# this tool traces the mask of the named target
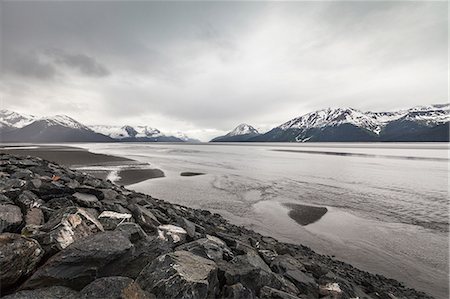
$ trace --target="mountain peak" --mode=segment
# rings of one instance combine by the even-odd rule
[[[84,125],[72,118],[66,115],[53,115],[55,116],[45,117],[38,120],[47,122],[50,125],[58,125],[75,129],[79,129],[90,130],[87,126]]]
[[[258,135],[259,133],[255,128],[250,125],[243,123],[239,125],[226,135],[226,136],[230,137],[231,136],[250,135]]]
[[[7,126],[18,128],[24,127],[25,126],[31,123],[37,119],[37,117],[32,115],[22,114],[9,110],[5,109],[1,109],[0,112],[0,122]]]

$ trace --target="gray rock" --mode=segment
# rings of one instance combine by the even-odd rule
[[[282,291],[278,290],[265,286],[261,289],[259,298],[262,299],[298,299],[299,297],[293,295]]]
[[[139,225],[135,223],[126,222],[118,225],[117,226],[115,230],[119,231],[125,234],[130,240],[133,243],[144,238],[147,238],[148,236]]]
[[[260,289],[264,286],[269,286],[276,289],[282,290],[294,295],[298,294],[298,289],[290,282],[285,279],[281,276],[272,272],[268,266],[262,263],[250,253],[250,255],[244,254],[246,255],[237,256],[229,262],[222,261],[218,261],[219,271],[219,278],[228,285],[239,283],[251,290],[254,294],[259,295]]]
[[[32,273],[42,257],[44,253],[38,242],[32,239],[21,236],[21,235],[9,233],[0,234],[0,274],[1,288],[4,289],[14,285],[16,282]]]
[[[59,211],[53,215],[51,219],[41,227],[40,231],[43,232],[39,235],[34,237],[39,240],[40,244],[43,245],[46,252],[59,251],[67,247],[74,242],[85,237],[104,230],[103,227],[99,221],[85,209],[74,207],[69,207]]]
[[[187,233],[184,229],[178,226],[167,224],[169,225],[162,225],[158,226],[157,230],[159,239],[175,244],[181,244],[185,242]]]
[[[299,290],[303,294],[308,294],[313,296],[317,296],[318,292],[318,285],[313,277],[305,272],[306,272],[304,265],[293,257],[286,254],[275,257],[271,264],[271,268],[274,272],[282,275],[294,284]]]
[[[222,297],[228,299],[251,299],[256,298],[252,291],[243,286],[241,283],[239,283],[229,286],[225,286],[224,288]]]
[[[183,250],[188,251],[199,256],[213,260],[224,260],[224,253],[228,257],[232,256],[232,252],[224,242],[217,238],[203,238],[178,246],[175,250]]]
[[[135,204],[133,204],[128,207],[137,223],[141,226],[144,231],[148,233],[155,233],[157,232],[157,228],[160,224],[160,223],[152,213],[145,208]]]
[[[115,191],[111,189],[102,189],[100,190],[102,193],[102,200],[112,200],[116,199],[116,198],[119,194]]]
[[[24,212],[32,208],[39,207],[44,203],[44,201],[31,191],[25,190],[20,194],[16,200],[17,205],[21,208]]]
[[[105,230],[114,230],[117,226],[119,224],[125,222],[129,222],[134,221],[131,214],[125,213],[119,213],[112,211],[103,211],[98,217],[98,219],[103,226]]]
[[[2,194],[0,194],[0,204],[14,204],[14,201],[12,200],[8,197]]]
[[[143,289],[156,295],[157,298],[212,298],[216,296],[218,286],[217,271],[217,266],[213,261],[200,257],[186,251],[177,251],[175,252],[166,254],[159,257],[149,265],[142,270],[136,281]]]
[[[10,204],[0,204],[0,233],[7,232],[15,232],[19,229],[21,225],[23,220],[23,216],[20,208],[14,205]]]
[[[86,193],[77,192],[73,194],[73,201],[79,205],[83,207],[90,208],[97,208],[101,206],[101,204],[97,197],[94,195]]]
[[[28,210],[25,216],[25,225],[28,226],[40,226],[44,224],[44,215],[41,209],[39,208],[30,208],[32,209]]]
[[[85,287],[80,291],[80,299],[106,299],[104,298],[113,299],[148,299],[152,298],[147,292],[143,291],[137,283],[135,283],[133,279],[126,277],[114,276],[112,277],[106,277],[97,279]]]
[[[188,235],[191,239],[195,237],[196,229],[196,227],[194,223],[190,221],[183,217],[179,217],[177,220],[178,225],[185,229]]]
[[[56,285],[66,286],[76,290],[80,290],[88,284],[96,279],[101,277],[115,275],[114,262],[118,260],[130,252],[133,246],[127,237],[123,233],[107,231],[109,232],[101,232],[77,241],[62,251],[53,256],[42,266],[22,285],[21,289],[32,289]]]
[[[1,298],[8,299],[79,299],[78,292],[66,287],[60,286],[51,286],[53,287],[42,288],[34,290],[24,290]]]

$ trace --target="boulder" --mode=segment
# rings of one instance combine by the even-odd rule
[[[154,294],[158,298],[198,298],[198,299],[215,297],[218,285],[217,272],[217,266],[213,261],[200,257],[186,251],[176,251],[161,256],[143,269],[136,281],[143,289]]]
[[[226,244],[222,241],[215,237],[210,238],[204,238],[200,239],[181,245],[176,248],[178,250],[183,250],[188,251],[199,256],[213,260],[221,260],[225,259],[230,260],[233,254]]]
[[[319,294],[322,296],[327,296],[331,299],[337,299],[341,298],[343,292],[342,291],[339,284],[336,282],[331,282],[333,283],[328,283],[324,285],[320,285],[319,288]]]
[[[121,223],[126,222],[134,221],[131,214],[125,213],[119,213],[112,211],[103,211],[98,217],[98,219],[103,226],[105,230],[114,230],[117,226],[117,225]]]
[[[67,247],[75,241],[104,230],[102,224],[92,215],[85,209],[74,207],[68,207],[68,208],[58,211],[45,225],[41,227],[41,234],[36,236],[39,241],[45,248],[46,252],[53,251],[58,251]]]
[[[77,241],[62,251],[53,256],[42,266],[22,285],[21,289],[33,289],[56,285],[66,286],[76,290],[80,290],[88,284],[96,279],[101,277],[115,275],[116,271],[113,263],[128,254],[133,246],[127,237],[120,232],[108,231],[98,233]]]
[[[253,293],[252,291],[245,287],[240,283],[238,283],[233,285],[224,287],[223,293],[221,297],[225,299],[252,299],[257,298]]]
[[[285,254],[275,257],[271,264],[271,268],[274,272],[282,275],[293,283],[299,290],[303,294],[309,294],[313,296],[317,296],[318,292],[318,285],[315,280],[314,277],[307,273],[303,264],[290,255]]]
[[[172,225],[168,224],[170,225],[162,225],[158,226],[157,230],[158,234],[158,238],[162,239],[162,240],[170,242],[174,244],[179,243],[181,244],[185,242],[187,233],[184,229],[178,226]]]
[[[278,274],[273,273],[270,269],[264,262],[259,260],[252,254],[236,256],[230,262],[220,261],[217,262],[219,269],[219,278],[225,285],[233,285],[237,283],[241,283],[245,287],[251,290],[255,295],[259,295],[260,290],[263,286],[267,286],[287,292],[294,295],[298,294],[298,289],[291,283]]]
[[[137,277],[144,267],[152,262],[159,256],[168,253],[172,251],[172,244],[166,241],[153,237],[149,237],[136,223],[122,223],[115,229],[128,237],[133,244],[133,247],[128,254],[115,262],[114,268],[120,275],[135,278]]]
[[[157,228],[160,224],[160,223],[156,218],[150,211],[145,208],[135,204],[133,204],[127,207],[132,212],[132,216],[145,232],[150,233],[155,233],[157,232]]]
[[[89,208],[98,208],[102,205],[101,204],[97,197],[94,195],[86,193],[77,192],[73,194],[73,201],[82,207]]]
[[[9,233],[0,234],[0,275],[1,287],[3,290],[14,285],[17,282],[32,273],[41,259],[43,255],[43,251],[38,242],[32,239],[21,236],[21,235]]]
[[[41,208],[44,214],[45,220],[48,221],[55,212],[56,211],[69,207],[71,207],[75,206],[74,202],[67,196],[62,196],[64,197],[59,197],[53,198],[51,199],[41,206]]]
[[[39,207],[44,203],[44,201],[31,191],[25,190],[20,194],[16,200],[17,205],[21,208],[24,212],[32,208]]]
[[[80,291],[80,299],[106,299],[104,298],[113,299],[148,299],[153,298],[147,292],[143,291],[137,283],[135,283],[133,279],[126,277],[114,276],[112,277],[106,277],[97,279],[85,287]]]
[[[1,298],[8,299],[79,299],[78,292],[66,287],[60,286],[51,286],[53,287],[42,288],[34,290],[26,290],[20,291],[10,295]]]
[[[262,299],[298,299],[299,297],[293,295],[282,291],[271,288],[267,286],[265,286],[261,289],[259,298]]]
[[[7,232],[15,232],[19,229],[21,225],[23,220],[23,216],[20,208],[14,205],[10,204],[0,204],[0,233]]]
[[[40,226],[44,224],[44,215],[41,209],[39,208],[30,208],[32,209],[28,210],[25,216],[25,225],[28,226]]]

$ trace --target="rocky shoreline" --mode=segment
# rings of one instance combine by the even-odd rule
[[[242,227],[232,225],[219,215],[166,202],[147,195],[131,191],[123,187],[39,158],[0,154],[0,267],[1,295],[5,298],[321,298],[433,298],[423,293],[409,288],[396,281],[356,269],[350,265],[316,253],[305,246],[282,243]]]

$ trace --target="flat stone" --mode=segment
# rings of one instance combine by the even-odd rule
[[[32,208],[39,207],[44,203],[44,201],[31,191],[25,190],[20,194],[16,200],[17,205],[23,210],[21,211],[26,211]]]
[[[53,285],[59,285],[69,287],[76,290],[80,290],[88,284],[96,279],[101,277],[115,275],[114,262],[130,252],[133,246],[127,237],[123,234],[119,232],[108,231],[95,234],[79,240],[64,250],[54,255],[42,266],[23,284],[22,289],[32,289],[46,287]]]
[[[121,223],[126,222],[134,221],[131,214],[125,213],[119,213],[112,211],[103,211],[98,217],[99,220],[102,224],[105,230],[114,230],[117,226],[117,225]]]
[[[224,254],[229,258],[233,255],[231,251],[226,244],[217,238],[213,239],[206,238],[202,238],[179,246],[175,250],[183,250],[188,251],[199,256],[213,260],[221,260],[225,259]]]
[[[193,299],[214,298],[216,293],[218,285],[217,272],[217,266],[213,261],[200,257],[186,251],[178,251],[166,254],[159,257],[141,271],[136,281],[143,289],[154,294],[158,298],[180,298]]]
[[[90,208],[96,208],[101,206],[101,204],[97,197],[94,195],[85,193],[77,192],[73,194],[73,198],[74,202],[78,204],[83,207]]]

